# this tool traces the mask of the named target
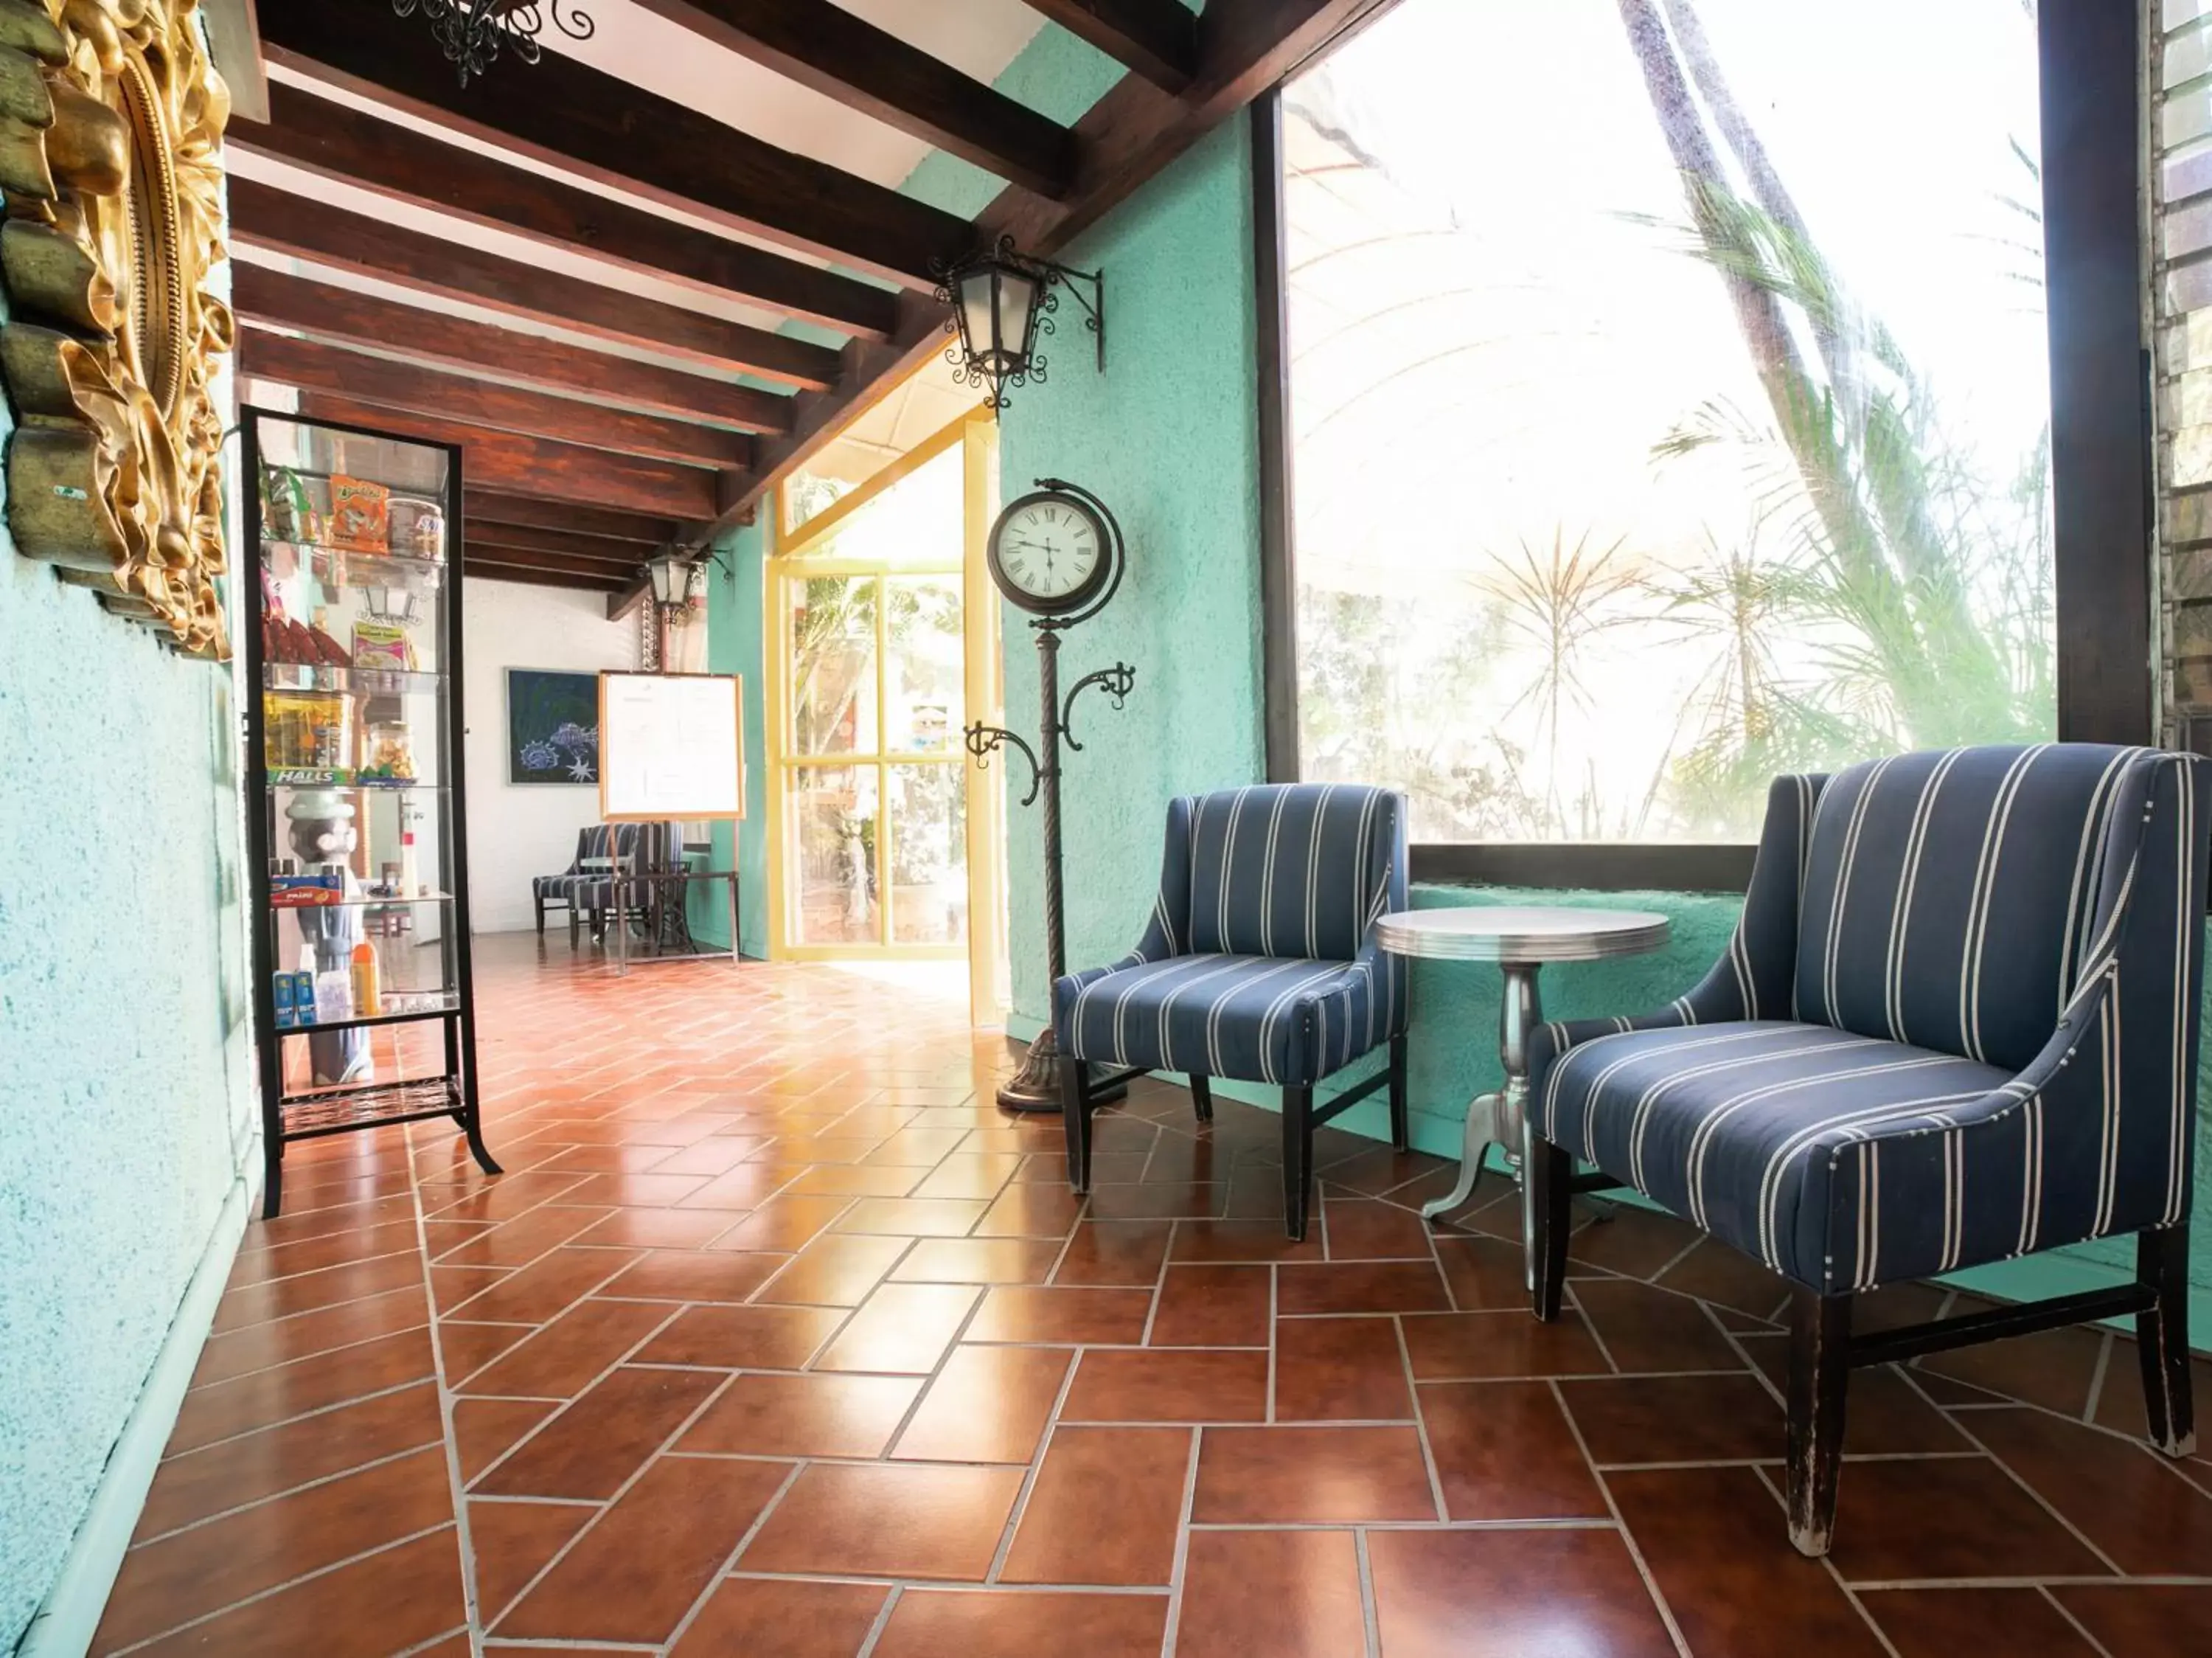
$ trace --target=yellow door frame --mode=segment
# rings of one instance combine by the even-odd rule
[[[880,787],[875,851],[880,933],[876,944],[808,944],[798,940],[796,900],[787,870],[788,781],[795,770],[867,765],[883,772],[892,762],[879,747],[867,755],[793,755],[789,749],[789,722],[794,695],[790,654],[792,578],[846,575],[884,579],[902,576],[958,575],[962,577],[965,706],[970,719],[996,720],[1001,702],[997,607],[982,550],[995,503],[995,428],[987,411],[977,409],[959,418],[793,530],[781,532],[782,501],[771,503],[765,576],[769,589],[764,616],[774,634],[764,652],[764,716],[768,754],[769,949],[772,960],[969,960],[972,1014],[979,1023],[998,1022],[1004,1006],[1003,800],[994,777],[969,763],[963,747],[947,755],[900,755],[896,763],[957,765],[963,767],[969,895],[968,939],[966,944],[900,944],[888,939],[894,916],[889,878],[895,829]],[[893,568],[879,562],[808,556],[860,509],[957,445],[963,450],[963,557],[960,564],[924,564]],[[888,608],[875,606],[878,744],[887,729]]]

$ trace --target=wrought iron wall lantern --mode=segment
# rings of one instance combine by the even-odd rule
[[[665,612],[689,613],[694,573],[704,562],[696,552],[685,548],[672,548],[656,556],[645,568],[656,604]],[[671,617],[674,620],[683,620],[681,614]]]
[[[1065,288],[1085,314],[1085,328],[1095,337],[1097,369],[1104,368],[1103,271],[1085,271],[1018,252],[1011,236],[1002,236],[994,247],[950,265],[936,265],[937,299],[952,311],[945,329],[958,337],[945,353],[958,384],[988,387],[986,406],[998,411],[1007,406],[1006,387],[1047,381],[1049,359],[1038,347],[1041,339],[1055,334],[1060,289]]]
[[[578,41],[592,39],[597,31],[593,18],[569,0],[392,0],[393,13],[404,19],[420,13],[429,24],[433,37],[454,66],[464,88],[472,76],[481,76],[495,63],[503,49],[510,49],[525,64],[536,64],[542,52],[538,39],[549,20],[565,35]]]

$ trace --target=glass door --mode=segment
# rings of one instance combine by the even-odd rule
[[[776,642],[773,824],[777,838],[777,950],[785,955],[965,957],[969,947],[971,773],[961,738],[969,717],[967,559],[969,508],[964,420],[908,454],[897,466],[805,526],[771,560],[769,578]]]
[[[781,940],[789,954],[959,956],[967,951],[967,777],[960,732],[967,722],[967,608],[963,594],[963,466],[956,442],[923,454],[875,491],[840,503],[831,522],[781,553],[772,567],[783,698],[779,722],[779,826],[783,844]]]

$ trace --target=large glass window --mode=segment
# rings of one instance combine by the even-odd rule
[[[2037,21],[2032,0],[1408,0],[1285,88],[1283,150],[1301,765],[1308,778],[1382,781],[1409,792],[1417,842],[1752,839],[1770,777],[1913,747],[2049,738],[2056,728],[2048,379],[2041,237]]]

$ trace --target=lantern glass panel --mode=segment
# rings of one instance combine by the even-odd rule
[[[958,283],[958,313],[963,342],[970,357],[994,366],[999,359],[1000,341],[995,325],[994,302],[1000,268],[988,264],[962,275]]]
[[[1039,285],[1036,278],[1010,269],[1003,273],[999,296],[1000,335],[1011,367],[1026,364],[1033,345],[1032,334],[1036,305],[1039,296]]]

